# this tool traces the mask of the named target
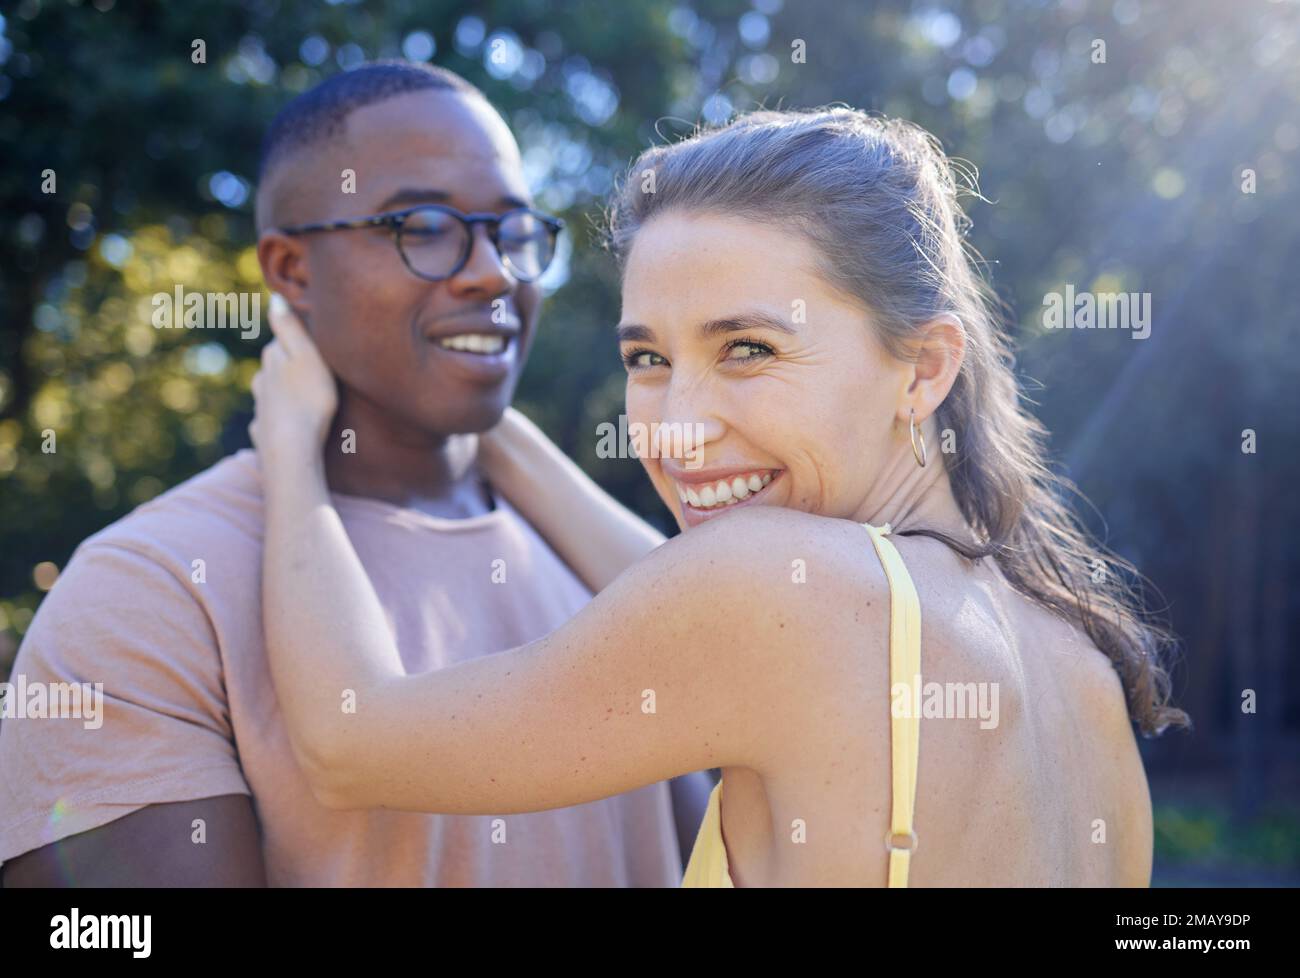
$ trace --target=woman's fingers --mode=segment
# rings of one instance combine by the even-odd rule
[[[268,320],[273,334],[291,356],[309,349],[315,349],[311,347],[312,341],[304,326],[283,297],[277,293],[272,293],[268,316]]]
[[[270,346],[277,346],[283,351],[284,359],[313,364],[321,374],[329,370],[313,339],[303,323],[284,298],[277,293],[272,293],[269,316],[268,317],[275,340]]]
[[[252,385],[255,402],[255,427],[249,431],[259,450],[271,453],[296,450],[312,438],[317,449],[323,441],[337,406],[336,381],[298,316],[289,309],[283,297],[273,293],[269,318],[274,338],[263,347],[260,355],[261,365]]]

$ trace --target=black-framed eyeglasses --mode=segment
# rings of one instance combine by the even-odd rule
[[[284,234],[295,235],[327,231],[386,227],[393,230],[396,247],[404,263],[412,273],[423,279],[436,282],[452,278],[468,264],[474,243],[473,224],[485,224],[489,238],[505,265],[517,280],[526,283],[534,282],[544,273],[554,257],[558,235],[565,223],[560,219],[523,206],[503,213],[464,213],[445,205],[425,204],[395,212],[350,220],[301,225],[280,229]]]

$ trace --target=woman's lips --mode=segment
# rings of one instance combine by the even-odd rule
[[[699,474],[692,474],[691,480],[672,478],[681,503],[683,518],[692,525],[719,513],[761,501],[767,494],[771,486],[779,480],[783,469],[755,468],[731,472],[716,478],[701,478]]]

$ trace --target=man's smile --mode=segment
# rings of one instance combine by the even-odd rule
[[[519,341],[522,334],[522,322],[512,314],[505,317],[478,311],[468,314],[441,318],[425,329],[424,337],[434,352],[434,362],[439,370],[446,368],[475,384],[496,385],[508,379],[518,362]]]

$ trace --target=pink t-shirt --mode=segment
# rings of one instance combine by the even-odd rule
[[[10,683],[103,683],[102,726],[78,717],[0,721],[0,862],[114,820],[147,805],[239,793],[252,795],[262,832],[268,883],[289,886],[677,886],[682,873],[667,783],[567,809],[503,816],[444,816],[378,810],[334,812],[317,804],[297,766],[280,715],[263,644],[260,596],[263,513],[257,454],[245,449],[138,509],[84,542],[38,610],[18,654]],[[444,519],[377,501],[336,494],[338,510],[394,629],[406,668],[415,674],[528,643],[559,627],[585,605],[591,595],[526,522],[501,499],[493,513],[466,519]]]

